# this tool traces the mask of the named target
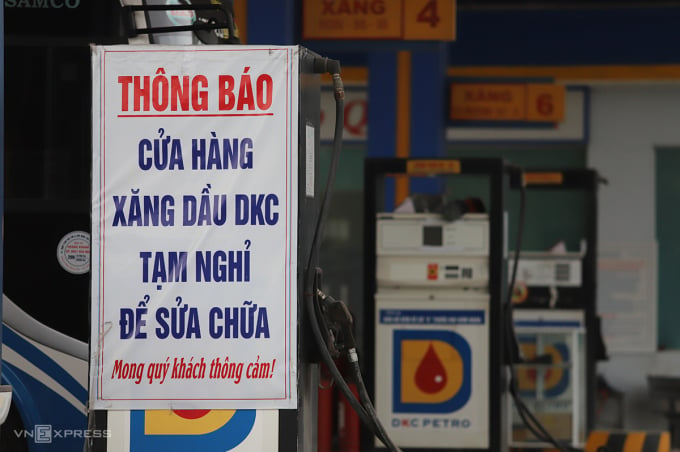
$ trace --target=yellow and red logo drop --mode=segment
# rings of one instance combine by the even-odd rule
[[[517,303],[517,304],[525,302],[528,298],[529,290],[526,284],[522,282],[517,282],[513,290],[511,298],[512,303]]]
[[[526,397],[536,397],[536,388],[537,378],[542,375],[543,385],[543,396],[549,398],[557,397],[566,391],[569,384],[569,372],[562,366],[569,361],[569,350],[565,343],[557,342],[543,347],[543,353],[550,356],[552,362],[552,366],[542,366],[539,372],[536,367],[522,367],[517,369],[517,377],[520,394]],[[536,357],[537,353],[536,346],[536,338],[533,336],[524,336],[518,338],[523,355],[526,359],[530,360]]]
[[[395,413],[403,412],[420,413],[450,413],[462,408],[469,400],[471,392],[471,351],[468,342],[460,335],[452,331],[412,330],[394,330],[393,362],[395,379],[393,387],[393,408]]]
[[[165,452],[184,451],[192,449],[204,452],[215,451],[223,452],[234,448],[244,441],[252,430],[255,420],[256,410],[137,410],[131,412],[131,435],[130,448],[131,452],[154,450],[161,450]]]

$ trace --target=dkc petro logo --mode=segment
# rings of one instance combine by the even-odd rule
[[[536,367],[527,366],[517,369],[517,378],[521,396],[529,398],[536,398],[537,380],[542,378],[543,398],[555,398],[561,396],[568,390],[570,381],[569,371],[566,365],[570,363],[570,349],[564,342],[555,342],[544,346],[541,351],[537,354],[537,336],[523,335],[517,338],[523,355],[526,360],[533,360],[538,354],[550,356],[551,365],[543,365]]]
[[[230,450],[242,443],[249,435],[255,422],[256,410],[137,410],[131,411],[130,426],[130,452],[138,452],[160,450],[167,452],[195,450],[205,452],[222,452]]]
[[[471,347],[463,336],[452,331],[434,330],[394,330],[393,367],[394,380],[393,391],[393,412],[398,413],[452,413],[464,407],[470,399],[471,391]]]

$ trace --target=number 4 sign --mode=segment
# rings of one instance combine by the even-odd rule
[[[404,2],[404,26],[403,39],[408,40],[432,40],[451,41],[455,40],[456,34],[455,20],[456,16],[456,5],[455,0],[408,0]]]
[[[308,40],[319,39],[388,39],[450,41],[455,39],[455,30],[456,0],[326,0],[303,0],[303,38]]]

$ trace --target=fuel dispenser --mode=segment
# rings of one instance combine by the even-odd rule
[[[376,411],[396,445],[408,450],[457,449],[499,451],[506,449],[503,418],[502,303],[506,285],[503,268],[504,224],[503,216],[506,169],[503,161],[494,159],[367,159],[365,166],[365,235],[366,253],[364,354],[375,395]],[[389,194],[385,187],[393,177],[408,177],[411,185],[439,183],[436,189],[457,178],[469,175],[485,177],[488,203],[483,212],[466,212],[462,209],[439,211],[393,212],[386,201]]]
[[[524,173],[523,180],[513,176],[510,186],[516,190],[524,183],[530,216],[519,220],[532,234],[524,234],[526,240],[520,252],[512,301],[514,329],[521,353],[521,360],[514,365],[518,396],[508,407],[509,446],[520,448],[536,448],[555,447],[555,440],[564,447],[582,448],[594,422],[595,376],[596,361],[606,356],[600,335],[595,296],[597,236],[597,189],[601,180],[596,171],[588,169],[570,169],[557,171],[532,171]],[[541,425],[542,429],[531,428],[523,420],[527,409]],[[548,250],[546,246],[557,241],[557,245]],[[510,272],[514,262],[507,262]]]

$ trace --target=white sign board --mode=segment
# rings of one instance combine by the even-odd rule
[[[598,314],[602,317],[602,334],[608,353],[626,353],[655,352],[657,348],[657,282],[658,278],[657,267],[658,258],[656,242],[606,242],[598,244],[597,293]]]
[[[299,47],[219,46],[93,46],[93,126],[91,391],[94,409],[296,408],[297,195]]]

